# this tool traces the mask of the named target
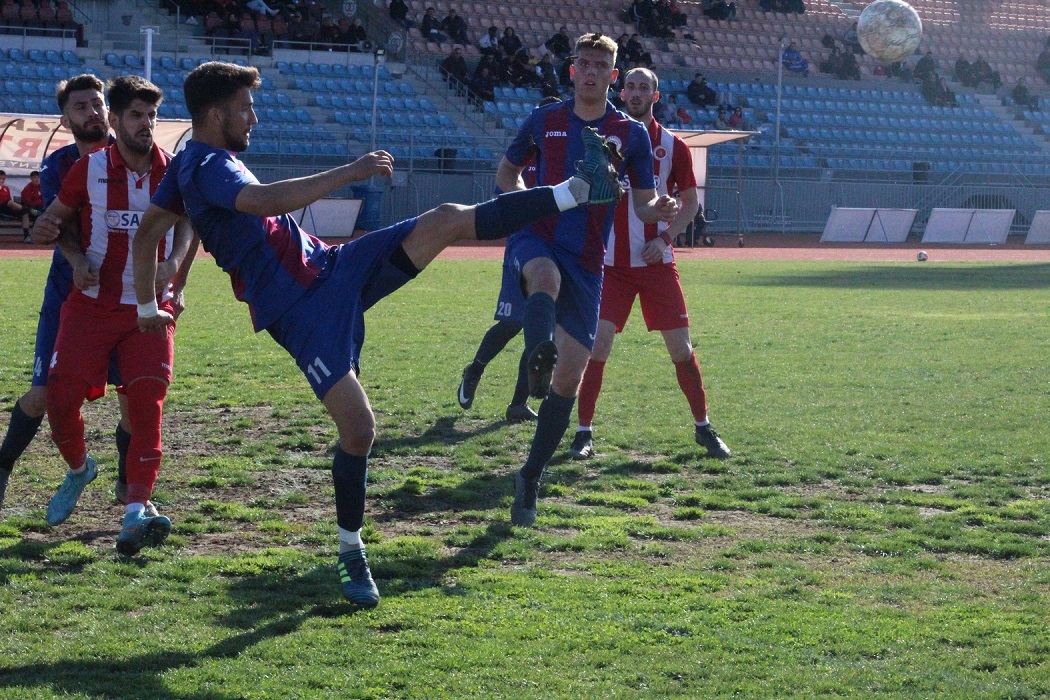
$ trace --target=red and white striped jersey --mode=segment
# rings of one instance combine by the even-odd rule
[[[613,226],[606,249],[604,264],[608,266],[627,267],[639,267],[647,265],[640,256],[645,243],[655,238],[669,227],[667,223],[645,224],[637,217],[630,190],[619,201],[616,206]],[[662,195],[697,187],[689,148],[682,140],[658,124],[655,119],[650,122],[648,130],[653,149],[653,165],[657,186],[657,194]],[[664,253],[663,263],[670,263],[674,260],[672,247],[668,246]]]
[[[62,204],[80,212],[81,248],[99,272],[99,286],[80,291],[87,296],[109,304],[136,304],[131,253],[131,244],[140,221],[170,162],[172,156],[154,143],[151,170],[142,177],[128,168],[115,143],[79,159],[63,180],[58,197]],[[172,247],[173,230],[169,230],[158,248],[158,261],[165,261]],[[159,298],[163,302],[172,297],[170,285]]]

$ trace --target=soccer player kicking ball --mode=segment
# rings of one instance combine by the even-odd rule
[[[236,297],[248,303],[256,331],[265,330],[291,354],[337,426],[339,441],[332,467],[340,545],[337,566],[345,599],[363,607],[375,607],[380,597],[371,575],[360,534],[364,512],[368,457],[375,435],[375,418],[357,374],[365,332],[364,311],[412,279],[448,245],[461,239],[500,239],[529,224],[586,204],[593,192],[607,192],[616,185],[600,145],[588,152],[585,166],[575,176],[567,175],[558,185],[505,194],[474,207],[446,203],[414,218],[332,248],[302,230],[288,214],[349,183],[393,174],[393,158],[383,150],[370,153],[349,164],[310,176],[261,185],[235,154],[247,150],[253,125],[258,124],[251,93],[261,85],[256,68],[210,61],[193,70],[185,81],[184,92],[193,123],[193,138],[177,156],[141,223],[133,248],[140,330],[162,332],[173,319],[156,305],[149,279],[157,262],[153,248],[184,207],[205,248],[231,277]]]
[[[536,430],[526,463],[514,476],[515,496],[511,511],[511,523],[528,527],[535,521],[540,480],[545,467],[565,433],[597,328],[605,242],[612,224],[612,208],[622,193],[618,182],[589,205],[560,217],[540,220],[515,240],[508,254],[522,280],[527,296],[523,319],[531,394],[544,399],[539,410]],[[575,87],[574,99],[533,110],[500,162],[496,183],[504,192],[524,188],[520,173],[532,157],[539,158],[538,184],[557,182],[582,158],[585,163],[609,143],[617,146],[616,166],[628,175],[633,188],[631,194],[638,217],[647,222],[672,221],[679,212],[675,199],[656,193],[650,140],[644,126],[614,108],[607,100],[608,87],[616,78],[616,42],[597,32],[581,36],[575,46],[576,59],[570,71]]]
[[[174,326],[162,334],[145,335],[138,332],[135,293],[128,258],[138,223],[167,167],[171,156],[154,143],[153,137],[162,91],[141,77],[125,76],[113,80],[108,95],[111,106],[109,121],[116,135],[116,143],[78,160],[63,181],[58,197],[44,214],[63,223],[59,247],[73,269],[74,289],[62,307],[60,325],[48,378],[47,407],[54,441],[71,471],[49,504],[47,520],[52,524],[61,523],[71,514],[85,486],[96,477],[96,462],[87,454],[81,405],[104,395],[110,356],[115,355],[127,398],[132,428],[127,467],[127,506],[116,545],[119,552],[131,556],[144,547],[161,543],[170,532],[171,523],[166,517],[145,512],[161,465],[161,426],[163,402],[172,376]],[[174,232],[168,231],[152,250],[154,258],[165,259],[173,244]],[[170,287],[161,291],[160,301],[172,315]],[[144,286],[157,298],[154,268]],[[182,235],[192,236],[185,225]],[[73,223],[79,214],[79,231]]]
[[[578,408],[579,425],[569,453],[575,459],[585,459],[593,454],[591,425],[607,359],[610,355],[616,334],[624,328],[636,297],[640,297],[642,313],[648,330],[661,332],[675,369],[678,382],[689,404],[695,423],[695,439],[713,457],[724,459],[731,457],[731,452],[708,421],[706,398],[699,366],[690,339],[688,313],[673,256],[671,241],[686,228],[698,210],[698,198],[690,151],[682,140],[660,126],[653,117],[653,104],[659,99],[658,78],[654,72],[645,68],[633,68],[626,73],[622,95],[628,115],[646,125],[653,147],[654,170],[657,180],[657,191],[662,195],[677,190],[682,204],[676,218],[668,224],[646,224],[637,217],[632,198],[624,197],[617,204],[612,234],[606,251],[599,324],[590,359],[583,377]]]

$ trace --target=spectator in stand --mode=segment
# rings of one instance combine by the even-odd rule
[[[22,207],[23,243],[31,243],[30,228],[32,224],[45,209],[44,202],[40,187],[40,172],[35,170],[30,173],[30,180],[22,190],[20,195]]]
[[[288,28],[288,40],[295,42],[304,42],[309,40],[304,25],[302,13],[294,12],[290,17]]]
[[[564,59],[572,53],[571,40],[566,26],[562,26],[557,33],[553,35],[546,41],[544,45],[548,52],[560,59]]]
[[[209,11],[204,20],[204,28],[206,36],[213,37],[220,36],[228,36],[224,23],[218,12],[214,9]]]
[[[550,53],[544,53],[535,66],[535,71],[540,83],[549,82],[556,86],[558,81],[557,74],[557,70],[552,61]]]
[[[501,53],[501,49],[499,45],[500,38],[499,29],[495,26],[490,26],[486,34],[482,36],[478,43],[479,50],[482,56],[493,56],[498,57]]]
[[[508,70],[510,83],[516,87],[527,87],[538,86],[539,82],[527,48],[523,47],[518,50],[508,67]]]
[[[288,39],[289,31],[288,21],[284,13],[280,13],[272,19],[272,35],[274,41]]]
[[[479,104],[484,101],[495,102],[494,89],[496,85],[496,81],[488,66],[481,66],[480,70],[475,74],[468,86],[470,94],[475,103]]]
[[[652,62],[652,58],[650,53],[646,51],[640,36],[636,33],[629,38],[626,45],[625,56],[626,61],[629,66],[644,66],[648,67]]]
[[[687,26],[688,18],[678,5],[677,0],[669,0],[668,4],[671,21],[671,26],[675,28]]]
[[[863,49],[859,42],[858,27],[858,22],[854,21],[849,28],[846,29],[842,36],[842,41],[849,52],[856,54],[862,53]]]
[[[572,92],[574,88],[571,76],[571,68],[574,60],[571,55],[564,58],[558,69],[558,78],[560,86]]]
[[[321,43],[334,44],[339,43],[340,33],[340,28],[335,22],[331,15],[325,15],[321,22],[321,25],[317,34],[315,40]],[[349,21],[345,19],[347,30],[349,30]],[[343,51],[347,50],[344,47]]]
[[[465,44],[469,43],[467,22],[462,16],[458,15],[454,8],[450,8],[448,14],[442,21],[442,27],[446,33],[454,43]]]
[[[22,206],[13,200],[9,187],[5,185],[6,177],[6,172],[0,169],[0,216],[11,219],[21,217],[23,212]]]
[[[778,0],[778,11],[786,13],[804,14],[806,8],[803,0]]]
[[[447,37],[440,31],[441,27],[440,22],[436,15],[436,10],[432,7],[428,7],[422,20],[420,27],[421,33],[425,40],[441,43],[447,41]]]
[[[248,49],[250,54],[258,43],[259,38],[257,33],[254,19],[250,12],[244,11],[239,15],[237,29],[232,36],[249,42]]]
[[[1046,83],[1050,83],[1050,46],[1046,46],[1038,57],[1035,66],[1037,72]]]
[[[255,18],[255,26],[260,47],[264,47],[268,49],[272,46],[273,38],[273,24],[270,16],[264,13],[258,13]]]
[[[503,52],[504,58],[513,59],[520,50],[523,45],[519,37],[516,36],[514,28],[507,26],[504,30],[503,34],[498,43]]]
[[[249,0],[245,4],[246,8],[254,13],[270,16],[277,14],[277,10],[271,8],[262,0]]]
[[[462,47],[456,46],[451,53],[442,62],[439,67],[439,70],[444,79],[451,85],[455,85],[458,83],[466,83],[469,76],[469,71],[463,55]]]
[[[807,76],[809,75],[808,61],[802,57],[801,53],[794,42],[791,42],[786,49],[783,50],[781,58],[782,63],[785,69],[791,72]]]
[[[989,82],[994,90],[998,90],[1001,86],[1002,82],[1000,73],[992,69],[985,59],[979,54],[976,59],[971,65],[971,70],[974,81],[973,87],[978,87],[983,82]]]
[[[40,0],[38,7],[39,21],[41,26],[46,27],[56,27],[56,11],[50,0]]]
[[[19,9],[19,19],[25,27],[29,27],[38,26],[39,22],[39,15],[35,4],[33,0],[22,0]]]
[[[974,81],[973,68],[969,61],[960,56],[955,63],[954,70],[956,79],[964,86],[971,87],[977,86]]]
[[[701,73],[696,73],[693,79],[687,87],[687,98],[694,104],[705,108],[717,104],[717,93],[708,85],[706,80]]]
[[[68,2],[62,1],[57,4],[55,12],[55,19],[58,27],[62,29],[74,30],[76,42],[78,47],[84,47],[83,30],[83,26],[76,22],[72,11],[69,7]]]
[[[725,107],[718,107],[717,114],[712,126],[713,130],[724,131],[732,130],[729,123]]]
[[[321,18],[316,17],[313,12],[311,12],[303,15],[302,24],[302,32],[304,37],[302,41],[310,42],[315,41],[321,27]]]
[[[502,63],[500,58],[492,54],[483,54],[474,69],[473,74],[473,78],[477,78],[480,74],[483,68],[488,69],[490,75],[497,84],[501,84],[506,81],[501,72]]]
[[[1016,105],[1032,110],[1039,110],[1039,99],[1031,94],[1027,86],[1025,78],[1021,75],[1018,79],[1011,93],[1012,98]],[[23,190],[22,203],[26,204],[26,198]]]
[[[407,17],[408,11],[408,7],[405,0],[391,0],[389,7],[389,14],[392,20],[407,30],[411,29],[415,26],[415,22],[411,20]]]
[[[686,126],[692,121],[692,117],[684,107],[680,106],[677,100],[677,95],[673,93],[668,95],[667,110],[667,125],[674,128],[681,128]]]
[[[927,49],[924,55],[916,64],[914,70],[914,77],[921,83],[925,84],[929,76],[936,74],[938,66],[937,61],[934,57],[931,49]]]
[[[728,3],[724,0],[703,0],[702,5],[702,12],[706,17],[716,20],[734,20],[736,17],[736,3]]]

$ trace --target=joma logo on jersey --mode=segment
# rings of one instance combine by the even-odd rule
[[[545,138],[556,137],[567,137],[567,132],[561,131],[549,131],[545,133]]]
[[[106,224],[109,228],[114,229],[137,230],[142,216],[143,212],[139,211],[115,210],[107,210],[105,217]]]

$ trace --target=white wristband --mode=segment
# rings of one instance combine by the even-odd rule
[[[141,318],[152,318],[159,315],[159,309],[156,300],[154,299],[146,303],[139,303],[137,306],[138,316]]]

